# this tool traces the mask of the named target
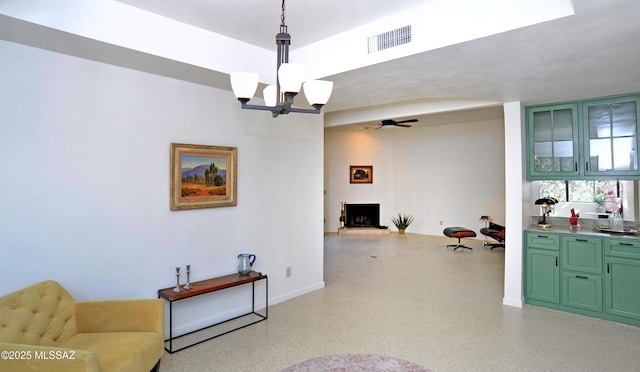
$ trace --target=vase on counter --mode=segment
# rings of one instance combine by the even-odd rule
[[[610,230],[615,231],[624,231],[624,222],[621,215],[618,211],[615,211],[610,218],[609,223],[610,221]]]
[[[601,214],[606,213],[606,210],[604,206],[603,205],[603,204],[598,203],[598,206],[596,208],[596,213],[600,213]]]

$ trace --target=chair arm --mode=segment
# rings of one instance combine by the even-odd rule
[[[139,300],[116,300],[96,301],[76,302],[76,316],[77,332],[82,333],[109,332],[157,332],[162,340],[164,335],[164,302],[159,299],[143,299]]]
[[[27,371],[31,372],[35,371],[54,372],[78,372],[82,371],[99,372],[99,367],[96,355],[92,351],[35,345],[0,342],[0,353],[2,353],[0,360],[0,370],[16,372]]]

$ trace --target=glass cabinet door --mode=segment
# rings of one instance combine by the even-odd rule
[[[585,175],[609,175],[613,176],[638,175],[638,136],[637,132],[638,120],[638,97],[624,97],[610,99],[584,102],[583,107],[583,117],[585,129],[585,139],[584,143],[586,156],[584,160]]]
[[[577,104],[563,104],[557,105],[527,108],[527,118],[528,158],[527,162],[529,179],[567,179],[578,175]]]

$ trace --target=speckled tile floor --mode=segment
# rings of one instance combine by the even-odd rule
[[[325,236],[325,288],[270,307],[268,320],[171,355],[164,354],[160,371],[279,371],[298,362],[325,355],[355,353],[387,355],[419,364],[436,371],[640,371],[640,328],[527,305],[522,310],[502,305],[503,289],[504,251],[484,248],[479,240],[466,240],[474,251],[445,249],[452,239],[417,234],[373,236],[339,236],[332,234]]]

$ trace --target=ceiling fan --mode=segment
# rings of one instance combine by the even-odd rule
[[[407,128],[412,126],[404,123],[418,122],[418,119],[411,119],[407,120],[397,121],[390,119],[386,119],[381,122],[379,127],[378,127],[374,129],[379,129],[385,127],[403,127]]]

